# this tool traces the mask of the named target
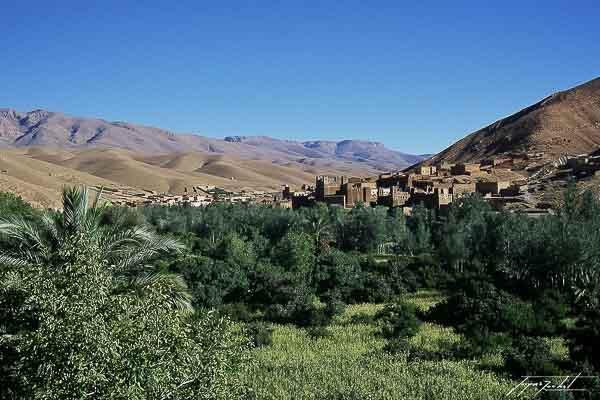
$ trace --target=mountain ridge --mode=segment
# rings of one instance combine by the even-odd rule
[[[389,149],[380,143],[366,140],[353,140],[331,141],[323,140],[303,141],[283,140],[265,136],[227,136],[223,139],[216,139],[192,134],[178,133],[164,129],[121,121],[109,121],[97,118],[74,117],[63,113],[38,109],[27,112],[21,112],[8,108],[0,109],[0,145],[14,147],[28,147],[75,148],[81,149],[99,147],[118,148],[148,154],[158,154],[179,153],[193,151],[228,155],[239,159],[258,159],[274,161],[295,161],[306,158],[342,162],[357,162],[377,171],[397,170],[405,167],[421,159],[418,155],[404,153]]]
[[[234,136],[216,139],[189,134],[177,134],[168,130],[118,121],[111,122],[102,119],[74,117],[61,113],[38,109],[23,113],[12,109],[0,109],[0,191],[14,192],[38,207],[58,207],[63,186],[79,184],[155,191],[161,193],[182,193],[195,186],[210,185],[233,191],[276,191],[286,184],[297,188],[314,182],[315,175],[328,174],[334,175],[367,176],[391,170],[400,170],[418,157],[390,150],[380,143],[368,141],[312,141],[302,142],[276,139],[264,136]]]

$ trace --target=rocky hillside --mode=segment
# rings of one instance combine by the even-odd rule
[[[600,77],[574,88],[554,94],[529,107],[496,122],[467,136],[433,157],[433,162],[446,161],[453,162],[476,161],[485,158],[505,155],[513,153],[543,153],[544,158],[551,159],[567,154],[571,155],[593,152],[600,147]]]

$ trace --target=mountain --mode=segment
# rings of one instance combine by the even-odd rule
[[[553,159],[565,154],[572,155],[592,152],[600,148],[600,77],[574,88],[554,94],[512,115],[498,121],[465,137],[433,157],[430,162],[438,162],[442,161],[455,162],[477,161],[486,158],[518,153],[543,153],[544,159]]]
[[[314,182],[315,175],[324,174],[357,176],[374,175],[383,171],[398,170],[423,158],[394,151],[377,142],[349,140],[339,142],[325,141],[297,142],[261,136],[248,137],[232,136],[220,140],[188,134],[176,134],[166,130],[120,122],[110,122],[98,119],[73,117],[60,113],[39,110],[23,113],[4,108],[0,113],[0,190],[17,193],[38,207],[57,207],[60,203],[60,193],[63,185],[84,184],[124,189],[152,190],[158,192],[180,193],[193,186],[212,185],[228,190],[279,190],[284,183],[295,187]]]
[[[210,154],[218,154],[240,159],[250,159],[270,161],[278,163],[289,162],[298,162],[315,167],[341,166],[353,164],[368,173],[400,169],[420,160],[419,156],[402,153],[388,149],[383,144],[369,141],[345,140],[340,142],[322,141],[302,142],[276,139],[263,136],[246,137],[242,136],[231,136],[221,140],[189,134],[176,134],[167,130],[121,122],[111,122],[100,119],[73,117],[61,113],[38,110],[23,113],[10,109],[0,109],[0,146],[75,149],[103,148],[122,149],[145,154],[168,154],[195,151]]]
[[[312,159],[325,159],[352,162],[356,161],[370,166],[381,171],[395,170],[399,167],[417,162],[424,159],[420,156],[398,152],[387,148],[381,143],[370,141],[361,140],[325,141],[321,140],[300,142],[276,139],[263,136],[244,137],[237,136],[233,137],[225,137],[225,141],[244,144],[258,148],[266,148],[301,159],[305,158]]]

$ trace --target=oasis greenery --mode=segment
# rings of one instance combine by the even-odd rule
[[[9,194],[0,196],[0,262],[1,364],[0,385],[6,398],[231,398],[292,398],[300,392],[306,398],[362,398],[374,390],[385,397],[399,391],[409,398],[492,398],[511,386],[511,379],[526,374],[599,373],[597,348],[600,283],[600,204],[593,193],[579,191],[570,186],[555,214],[538,218],[493,211],[481,197],[466,197],[441,214],[417,206],[409,218],[397,209],[358,207],[348,210],[323,206],[292,210],[246,205],[215,204],[204,208],[178,207],[152,207],[135,210],[101,206],[100,200],[89,204],[86,190],[66,189],[62,213],[35,211]],[[455,371],[461,382],[439,381],[425,374],[433,368]],[[424,292],[436,299],[423,308],[418,301]],[[403,391],[395,382],[400,378],[416,387]],[[299,357],[306,362],[301,366],[292,357]]]

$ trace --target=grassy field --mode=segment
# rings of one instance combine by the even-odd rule
[[[429,399],[443,400],[496,399],[503,398],[515,383],[508,379],[499,377],[491,371],[502,363],[499,354],[478,360],[408,361],[405,354],[389,355],[383,349],[386,340],[378,336],[377,328],[374,324],[361,322],[374,315],[382,306],[370,304],[348,306],[344,314],[329,328],[332,333],[329,337],[311,338],[305,330],[289,326],[275,326],[272,346],[255,349],[256,364],[242,377],[253,389],[258,399]],[[460,341],[461,337],[448,328],[426,323],[411,341],[415,347],[424,351],[439,351]],[[442,298],[434,292],[421,292],[410,297],[409,301],[424,310]],[[561,350],[557,343],[557,351]]]

